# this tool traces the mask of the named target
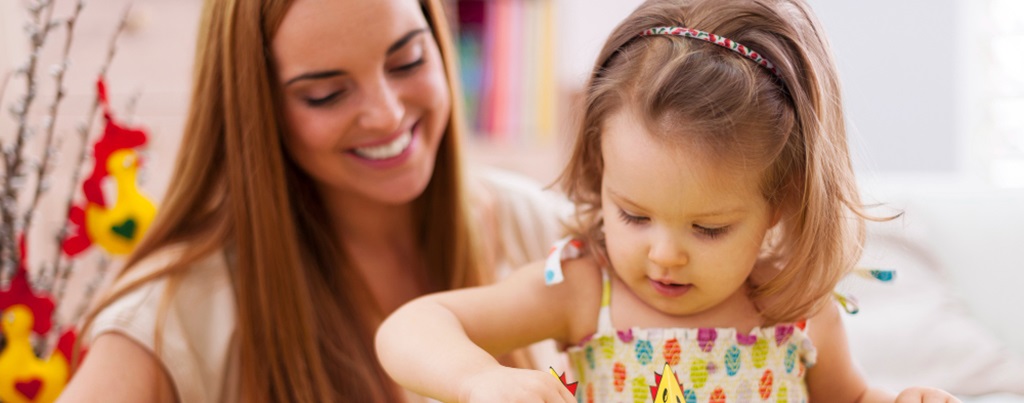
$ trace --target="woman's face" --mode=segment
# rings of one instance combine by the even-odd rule
[[[272,41],[272,52],[283,96],[284,114],[288,130],[284,137],[287,154],[315,181],[322,192],[387,204],[401,204],[409,202],[422,193],[431,177],[439,145],[448,123],[451,104],[447,80],[439,51],[418,0],[297,0],[289,9]]]

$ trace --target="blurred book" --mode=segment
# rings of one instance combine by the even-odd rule
[[[531,143],[553,136],[556,126],[556,100],[558,88],[555,79],[556,64],[555,49],[555,0],[461,0],[456,2],[457,16],[459,59],[464,91],[463,98],[466,108],[469,125],[475,135],[499,143]]]

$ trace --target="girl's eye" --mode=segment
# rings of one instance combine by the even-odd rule
[[[422,56],[420,58],[410,63],[398,66],[393,69],[393,71],[398,73],[409,72],[415,69],[423,64],[425,60]]]
[[[619,214],[620,218],[627,224],[639,225],[650,221],[650,217],[637,216],[629,214],[624,211],[620,209]]]
[[[728,226],[716,227],[707,227],[695,224],[694,223],[693,227],[698,233],[709,238],[714,239],[720,236],[725,234],[729,228]]]
[[[329,104],[337,99],[341,96],[342,92],[341,91],[337,91],[323,97],[317,98],[306,98],[305,101],[308,106],[313,107],[318,107],[323,106]]]

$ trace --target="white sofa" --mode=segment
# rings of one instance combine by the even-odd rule
[[[910,385],[926,385],[944,388],[971,402],[1024,402],[1024,233],[1024,189],[1004,189],[939,180],[903,180],[866,182],[861,187],[865,202],[886,204],[872,210],[880,215],[902,210],[903,216],[890,222],[869,224],[867,244],[862,261],[863,266],[897,269],[897,280],[886,285],[850,277],[840,288],[858,297],[861,312],[846,318],[852,352],[872,383],[895,391]]]

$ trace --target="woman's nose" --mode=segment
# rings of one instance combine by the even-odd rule
[[[653,263],[662,268],[669,269],[685,266],[690,260],[683,241],[683,236],[666,231],[662,231],[661,233],[657,234],[651,243],[648,254],[648,259]]]
[[[358,123],[365,129],[390,133],[400,129],[404,112],[404,108],[397,91],[383,76],[372,85],[365,87],[365,95]]]

